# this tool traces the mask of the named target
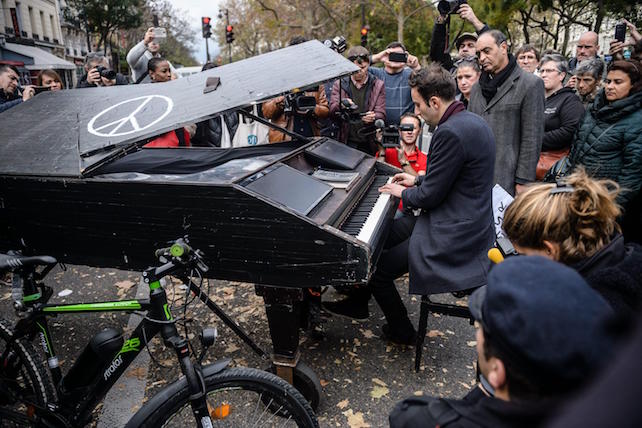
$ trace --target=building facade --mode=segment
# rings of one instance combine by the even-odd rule
[[[24,83],[34,83],[37,75],[43,69],[54,69],[60,74],[66,87],[73,87],[77,79],[76,69],[78,64],[82,65],[83,55],[82,50],[73,45],[67,47],[61,23],[62,19],[61,6],[57,0],[0,0],[1,7],[0,20],[0,38],[2,42],[0,49],[0,62],[10,63],[19,67]],[[71,37],[71,43],[75,43],[75,38]]]

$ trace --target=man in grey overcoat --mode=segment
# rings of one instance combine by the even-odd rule
[[[481,116],[488,122],[494,134],[496,142],[495,182],[501,186],[512,195],[520,191],[520,186],[535,180],[536,168],[540,153],[544,131],[544,115],[545,93],[543,82],[539,77],[523,71],[516,63],[514,56],[508,53],[506,38],[499,30],[492,30],[481,34],[476,45],[482,73],[479,82],[472,89],[468,110]]]

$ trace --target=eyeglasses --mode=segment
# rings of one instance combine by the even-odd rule
[[[555,69],[539,69],[539,73],[541,74],[550,73],[562,73],[559,70]]]
[[[353,62],[357,61],[360,63],[365,62],[369,62],[369,55],[357,55],[355,56],[351,56],[347,58],[349,61]]]

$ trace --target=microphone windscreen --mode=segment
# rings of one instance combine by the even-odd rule
[[[502,254],[499,249],[495,248],[491,248],[488,252],[487,255],[490,260],[494,263],[497,264],[505,260]]]
[[[374,124],[376,128],[383,128],[385,127],[385,123],[382,119],[377,119]]]

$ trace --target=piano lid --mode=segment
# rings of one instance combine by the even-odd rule
[[[78,177],[115,157],[138,142],[191,123],[196,123],[230,110],[245,107],[287,92],[347,75],[359,70],[356,66],[342,56],[315,40],[268,53],[161,84],[145,84],[48,92],[40,94],[33,99],[0,114],[0,174],[16,175]],[[220,85],[213,91],[204,91],[209,77],[219,77]]]

